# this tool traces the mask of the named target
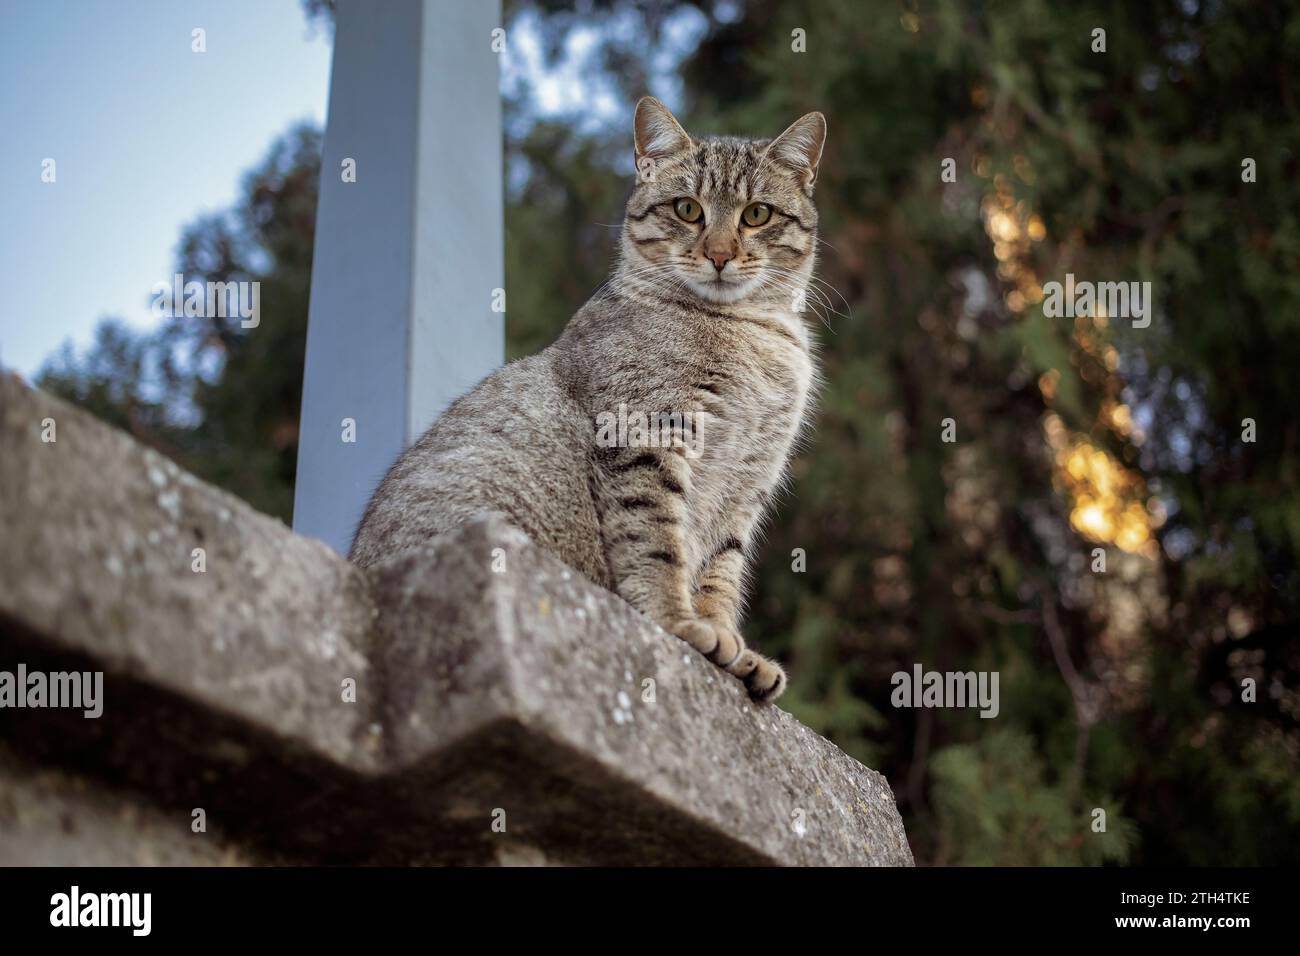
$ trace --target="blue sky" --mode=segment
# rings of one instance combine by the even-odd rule
[[[99,319],[111,314],[141,328],[150,326],[150,287],[172,276],[181,229],[200,214],[226,208],[238,198],[241,175],[259,161],[275,137],[301,118],[324,124],[328,96],[330,37],[327,28],[310,25],[296,0],[133,0],[128,5],[96,0],[43,0],[0,3],[0,287],[5,293],[0,318],[0,363],[30,377],[66,337],[84,347]],[[191,30],[206,29],[207,53],[191,52]],[[42,160],[55,159],[57,182],[41,182]]]
[[[0,0],[0,286],[5,293],[0,316],[0,365],[32,377],[65,340],[84,350],[101,318],[115,317],[138,329],[151,328],[150,291],[157,282],[171,282],[181,230],[202,214],[226,209],[239,198],[241,177],[264,157],[273,140],[303,118],[325,124],[332,38],[326,25],[308,23],[298,0],[29,0]],[[630,123],[632,105],[594,79],[589,58],[600,29],[636,36],[643,28],[637,15],[626,14],[571,32],[559,64],[544,66],[535,18],[526,12],[513,23],[502,63],[502,87],[527,95],[533,116],[565,116],[582,128]],[[652,91],[675,107],[682,99],[676,63],[697,42],[706,24],[701,13],[684,7],[667,25],[665,46],[652,63]],[[206,30],[206,53],[192,51],[192,30]],[[57,182],[42,183],[42,163],[55,159]]]

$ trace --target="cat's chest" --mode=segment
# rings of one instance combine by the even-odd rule
[[[784,464],[806,413],[815,375],[815,369],[806,333],[798,323],[776,313],[750,313],[733,321],[713,345],[708,368],[715,374],[696,394],[703,412],[700,432],[701,464],[719,480],[769,484]]]

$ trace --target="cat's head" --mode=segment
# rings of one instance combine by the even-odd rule
[[[685,291],[715,304],[748,301],[795,302],[812,271],[815,259],[817,214],[812,195],[826,134],[826,121],[819,111],[804,115],[775,139],[752,141],[728,138],[692,138],[658,99],[644,96],[637,105],[633,130],[638,181],[628,202],[622,240],[623,274],[646,288]]]

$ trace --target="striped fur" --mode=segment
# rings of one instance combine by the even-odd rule
[[[660,102],[646,97],[637,106],[634,136],[639,175],[628,201],[617,266],[607,284],[579,310],[556,342],[542,352],[499,369],[454,404],[393,466],[370,502],[353,544],[352,559],[363,566],[429,539],[484,511],[499,513],[576,569],[613,591],[743,682],[757,700],[774,700],[785,688],[781,666],[746,647],[739,628],[749,564],[765,514],[784,479],[788,459],[803,426],[817,381],[812,339],[799,309],[815,264],[817,214],[811,198],[826,128],[821,113],[808,114],[775,140],[692,139]],[[603,427],[625,411],[623,418],[678,416],[652,436]],[[756,201],[771,207],[768,220],[754,227],[741,222],[745,207]],[[701,212],[692,223],[679,212]]]

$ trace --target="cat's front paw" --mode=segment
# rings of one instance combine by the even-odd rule
[[[775,662],[747,648],[733,666],[727,669],[743,681],[751,697],[759,703],[772,703],[786,690],[787,679],[783,668]]]
[[[741,658],[745,649],[743,638],[731,628],[697,618],[678,621],[668,629],[714,663],[725,668],[732,665]]]
[[[717,645],[713,653],[707,655],[710,661],[722,668],[730,671],[742,658],[746,650],[746,646],[743,637],[734,629],[726,625],[713,622],[712,626],[718,639]]]

